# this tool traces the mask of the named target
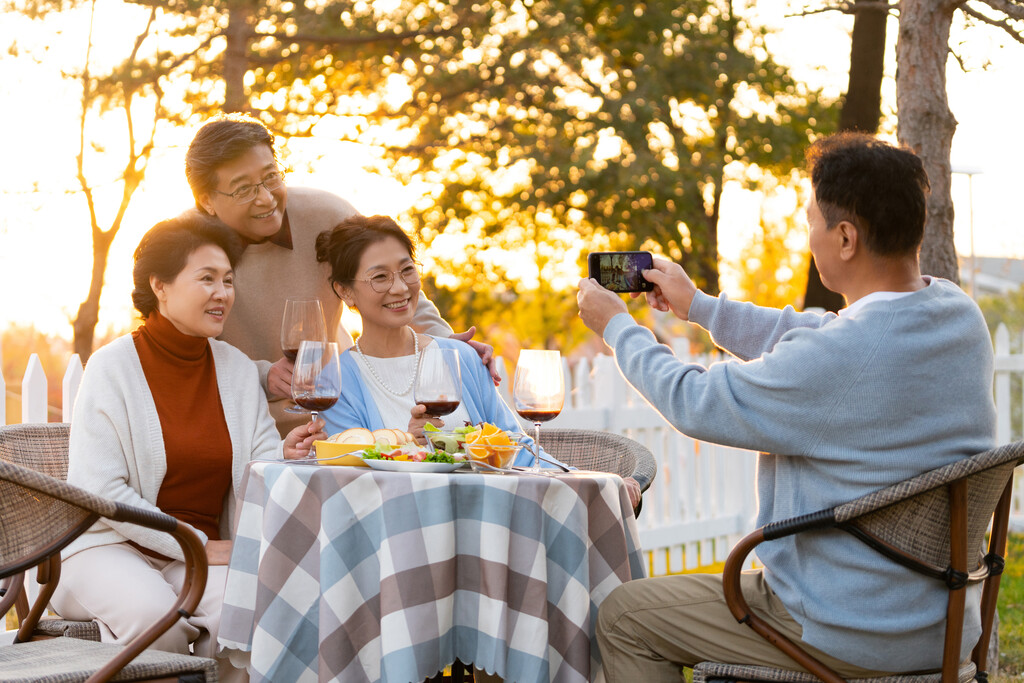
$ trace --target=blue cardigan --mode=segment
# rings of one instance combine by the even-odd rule
[[[452,348],[458,351],[460,358],[462,386],[462,403],[468,412],[472,423],[488,422],[506,431],[521,432],[522,428],[511,410],[500,397],[486,368],[480,361],[478,354],[469,344],[454,339],[433,337],[434,342],[441,348]],[[333,434],[355,426],[372,430],[385,428],[379,410],[358,369],[353,349],[351,348],[341,354],[342,388],[339,400],[332,408],[319,414],[326,420],[326,432]],[[532,465],[532,456],[525,448],[517,454],[514,465],[527,466]],[[553,467],[541,461],[541,467]]]

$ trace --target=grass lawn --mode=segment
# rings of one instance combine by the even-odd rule
[[[990,677],[991,683],[1007,683],[1024,681],[1024,534],[1009,534],[1005,569],[1001,579],[998,605],[999,621],[1000,657],[998,675]],[[692,680],[690,669],[685,669],[686,681]],[[716,571],[721,571],[721,566],[715,566]],[[990,661],[989,670],[993,668]]]
[[[1008,541],[1006,568],[1001,580],[998,607],[1000,622],[999,626],[1000,650],[999,675],[993,678],[993,682],[1007,683],[1024,679],[1024,534],[1010,534]]]

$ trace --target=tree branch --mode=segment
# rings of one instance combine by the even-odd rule
[[[784,18],[803,17],[832,12],[838,12],[846,14],[854,14],[859,11],[870,10],[879,10],[887,12],[899,9],[899,2],[888,2],[884,0],[854,0],[840,2],[834,5],[823,6],[816,8],[807,8],[799,12],[791,14],[786,14]]]
[[[213,39],[220,36],[223,32],[219,30],[208,36],[194,49],[177,57],[166,65],[167,72],[172,71],[199,53],[203,49],[209,46]]]
[[[1001,12],[1012,19],[1020,20],[1024,20],[1024,4],[1018,1],[1012,0],[978,0],[994,10]],[[968,7],[966,1],[963,6],[966,12]],[[1017,31],[1018,35],[1021,32]]]
[[[995,19],[987,16],[975,10],[966,4],[960,6],[964,13],[977,19],[982,22],[1001,29],[1012,38],[1019,43],[1024,44],[1024,35],[1005,19]],[[1024,14],[1024,6],[1019,10]],[[983,0],[988,3],[994,0]]]
[[[253,31],[252,36],[257,39],[265,37],[272,37],[281,42],[303,42],[324,45],[353,45],[383,42],[403,42],[411,38],[422,37],[433,37],[450,35],[461,29],[459,24],[448,28],[436,28],[419,31],[412,31],[400,33],[379,33],[369,36],[329,36],[302,33],[290,34],[284,31],[275,31],[267,33]]]
[[[92,100],[92,88],[90,74],[90,68],[91,52],[93,44],[93,35],[95,12],[95,0],[93,0],[92,4],[84,65],[81,77],[83,90],[81,110],[79,124],[79,146],[76,158],[76,175],[80,186],[85,196],[90,217],[90,225],[94,241],[99,238],[101,231],[99,227],[95,203],[91,187],[85,175],[85,145],[88,109]]]

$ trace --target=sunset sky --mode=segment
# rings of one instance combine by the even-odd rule
[[[70,336],[69,322],[87,291],[92,258],[86,209],[73,175],[78,128],[76,95],[60,78],[60,69],[80,66],[85,44],[83,15],[33,24],[15,13],[0,20],[0,44],[47,45],[46,60],[32,65],[0,52],[0,127],[5,135],[0,176],[0,327],[13,322],[32,324],[43,331]],[[953,169],[977,171],[973,183],[974,250],[977,254],[1024,257],[1024,233],[1019,224],[1018,195],[1024,184],[1024,139],[1016,133],[1024,99],[1020,76],[1024,62],[1024,48],[988,29],[976,29],[953,38],[971,70],[964,74],[952,60],[948,71],[950,106],[959,122],[953,149]],[[144,186],[133,201],[122,230],[113,245],[103,300],[100,333],[109,325],[121,330],[131,321],[130,294],[131,253],[142,234],[158,220],[177,213],[193,203],[183,173],[183,151],[195,130],[182,130],[151,163]],[[840,94],[845,89],[851,19],[834,13],[808,18],[783,18],[778,12],[781,2],[761,2],[758,10],[783,31],[770,43],[777,58],[792,67],[796,77]],[[316,149],[329,152],[313,176],[305,172],[303,145],[292,142],[286,151],[294,169],[288,183],[321,187],[345,196],[362,212],[398,214],[413,203],[417,192],[361,171],[357,162],[363,150],[320,139]],[[728,221],[721,243],[723,259],[735,259],[757,219],[758,198],[730,188],[722,218]],[[137,18],[118,14],[116,1],[100,0],[101,18],[118,29],[101,37],[95,59],[100,65],[129,50]],[[957,213],[956,242],[961,255],[969,254],[971,203],[966,176],[954,177],[954,195]],[[101,226],[109,225],[116,199],[101,191]],[[885,105],[893,109],[895,60],[888,59]],[[94,169],[93,177],[109,177],[108,189],[115,192],[116,166]],[[723,284],[729,288],[729,264],[723,265]],[[890,40],[895,40],[895,23],[890,23]],[[979,70],[986,61],[992,62],[987,72]]]

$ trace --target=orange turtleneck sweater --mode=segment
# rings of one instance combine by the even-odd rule
[[[219,525],[225,497],[232,488],[232,445],[220,398],[213,356],[208,339],[183,334],[155,310],[133,334],[134,343],[158,413],[166,452],[166,470],[156,503],[162,511],[202,531],[212,540],[220,540]]]

